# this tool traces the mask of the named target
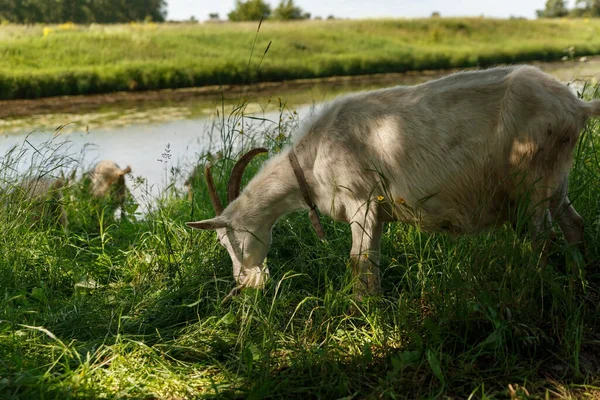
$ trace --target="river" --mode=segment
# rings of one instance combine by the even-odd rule
[[[80,172],[86,170],[98,160],[109,159],[116,161],[122,168],[130,164],[134,172],[129,179],[130,186],[135,186],[134,194],[138,199],[155,197],[178,175],[179,186],[202,155],[209,151],[218,151],[222,132],[235,130],[234,136],[238,145],[251,133],[262,135],[266,132],[276,134],[280,122],[294,125],[314,107],[343,93],[406,84],[415,84],[449,73],[435,72],[392,74],[378,76],[320,81],[308,81],[254,90],[252,84],[245,94],[238,91],[207,96],[197,95],[174,99],[172,95],[161,101],[160,93],[150,101],[116,101],[109,105],[100,103],[77,110],[63,98],[52,99],[52,112],[46,112],[40,107],[28,114],[0,119],[0,156],[13,148],[21,152],[20,160],[11,166],[21,172],[53,153],[74,160]],[[568,83],[578,79],[595,80],[600,73],[600,58],[591,58],[584,62],[578,60],[555,63],[540,63],[539,67]],[[243,121],[229,118],[238,104],[246,104]],[[12,162],[5,155],[2,159],[4,166]],[[70,170],[74,164],[65,163],[64,170]]]

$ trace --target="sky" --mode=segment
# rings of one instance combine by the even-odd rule
[[[314,16],[326,17],[331,14],[337,17],[357,19],[361,18],[402,17],[429,17],[433,11],[438,11],[443,16],[480,16],[505,18],[512,16],[520,16],[530,18],[535,18],[535,10],[544,8],[546,0],[409,0],[295,0],[296,4]],[[175,20],[187,20],[193,15],[199,20],[206,20],[209,13],[219,13],[220,17],[226,19],[227,15],[234,7],[235,0],[168,0],[168,18]],[[280,0],[264,0],[274,7],[278,4]],[[569,6],[575,1],[571,0]]]

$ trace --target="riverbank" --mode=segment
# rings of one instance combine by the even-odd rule
[[[140,24],[118,25],[0,26],[0,100],[31,99],[54,96],[100,94],[118,91],[135,92],[141,91],[264,82],[276,82],[286,80],[487,66],[503,63],[558,60],[565,56],[573,58],[583,55],[600,54],[600,20],[497,20],[477,18],[459,19],[379,20],[343,21],[264,22],[257,36],[257,23],[173,25]]]
[[[212,103],[226,98],[230,99],[241,96],[254,96],[260,98],[272,96],[285,97],[287,103],[291,100],[293,104],[308,104],[315,101],[314,95],[305,97],[318,88],[323,88],[317,92],[328,93],[332,95],[352,91],[372,89],[380,87],[399,85],[413,85],[459,71],[464,69],[455,69],[415,71],[395,73],[287,80],[276,82],[260,82],[249,85],[212,85],[203,87],[138,91],[123,91],[100,94],[59,96],[30,99],[0,100],[0,119],[12,119],[39,115],[62,114],[80,114],[115,108],[126,109],[143,105],[150,108],[168,106],[185,102],[199,102]],[[596,81],[600,71],[600,56],[586,57],[585,63],[578,60],[551,62],[529,62],[565,82],[576,80]]]
[[[102,94],[57,96],[31,99],[0,100],[0,118],[11,118],[54,113],[80,113],[108,106],[123,106],[145,104],[162,104],[168,102],[180,102],[200,98],[207,101],[218,100],[226,93],[228,97],[250,93],[264,96],[294,93],[314,85],[331,85],[348,86],[367,83],[375,85],[380,84],[386,86],[401,84],[414,84],[448,74],[457,70],[431,70],[426,71],[411,71],[403,73],[397,73],[301,79],[272,82],[261,82],[250,85],[214,85],[190,88],[167,89],[140,91],[121,91]]]

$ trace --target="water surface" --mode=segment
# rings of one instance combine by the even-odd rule
[[[283,86],[267,92],[250,89],[244,93],[225,92],[218,96],[200,96],[178,101],[124,102],[77,112],[70,107],[64,112],[44,113],[0,120],[0,155],[15,146],[31,155],[50,140],[55,145],[66,143],[60,150],[76,159],[82,172],[100,159],[112,159],[122,167],[131,165],[134,176],[145,179],[144,190],[156,194],[170,182],[175,175],[184,177],[207,151],[218,152],[222,142],[221,135],[229,131],[239,146],[251,134],[276,134],[279,123],[296,123],[314,107],[343,93],[406,84],[415,84],[449,73],[443,71],[420,73],[397,74],[358,79],[325,82],[309,81],[289,87]],[[578,60],[559,63],[540,64],[541,68],[568,83],[578,79],[595,80],[600,73],[600,58],[592,58],[583,63]],[[21,170],[27,169],[32,159],[27,155],[17,167]],[[243,114],[250,117],[240,119],[239,105],[244,105]],[[136,195],[140,197],[142,189],[138,188]]]

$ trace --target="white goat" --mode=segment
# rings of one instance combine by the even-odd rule
[[[84,184],[93,198],[104,200],[108,200],[113,206],[121,207],[121,216],[124,216],[124,206],[127,193],[127,189],[125,179],[125,175],[129,174],[133,169],[129,166],[122,170],[114,161],[108,160],[102,160],[96,164],[92,170],[87,173],[87,177],[84,177]]]
[[[581,131],[589,118],[600,115],[600,100],[585,102],[579,99],[563,84],[534,67],[516,66],[460,73],[412,87],[397,87],[343,96],[331,103],[305,126],[292,147],[268,161],[237,198],[241,174],[249,159],[245,158],[233,171],[229,189],[229,205],[223,209],[214,189],[209,169],[207,173],[211,198],[218,216],[212,219],[187,223],[192,228],[216,230],[220,242],[230,254],[238,287],[261,287],[270,274],[263,264],[271,239],[271,228],[280,216],[308,207],[289,157],[290,151],[296,155],[314,203],[331,218],[351,223],[352,239],[351,255],[356,278],[355,291],[359,295],[380,290],[379,253],[383,222],[396,221],[419,225],[422,230],[458,234],[471,234],[512,221],[517,207],[524,207],[531,217],[531,229],[534,246],[539,250],[545,249],[545,232],[554,218],[569,244],[583,245],[583,221],[568,199],[568,175],[572,162],[572,153]]]

